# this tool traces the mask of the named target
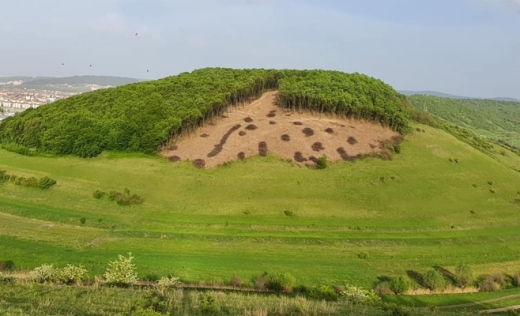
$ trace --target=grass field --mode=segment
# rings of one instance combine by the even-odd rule
[[[32,268],[43,263],[53,263],[61,267],[67,263],[82,264],[93,274],[102,274],[107,263],[121,254],[132,252],[141,277],[151,274],[164,275],[172,273],[185,281],[223,283],[238,275],[246,285],[253,275],[269,272],[288,272],[296,276],[298,284],[317,285],[337,285],[345,281],[368,288],[382,276],[404,275],[408,270],[422,273],[435,265],[451,270],[461,262],[472,265],[477,274],[501,272],[508,273],[520,272],[520,205],[513,202],[520,192],[520,174],[441,131],[425,126],[419,126],[426,131],[409,134],[401,146],[403,151],[391,161],[373,159],[336,163],[323,170],[313,170],[293,165],[276,157],[257,157],[208,170],[196,169],[186,162],[172,164],[163,158],[106,153],[94,159],[29,157],[0,150],[0,169],[19,176],[50,176],[59,182],[48,191],[6,184],[0,184],[0,260],[13,260],[18,268]],[[111,201],[94,199],[92,194],[96,189],[122,191],[126,188],[146,199],[142,205],[120,206]],[[511,163],[520,165],[520,157],[508,151],[507,156]]]

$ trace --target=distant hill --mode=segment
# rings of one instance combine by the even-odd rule
[[[488,100],[507,101],[520,102],[520,100],[513,98],[504,97],[488,98],[475,98],[471,97],[454,95],[435,91],[422,91],[402,90],[398,90],[398,92],[406,96],[419,95],[433,96],[438,97],[454,99],[479,99]]]
[[[36,78],[33,80],[24,83],[23,86],[46,85],[67,84],[71,85],[82,84],[94,84],[104,86],[119,86],[127,84],[134,83],[141,81],[142,80],[131,78],[122,77],[104,76],[71,76],[73,77],[53,78]]]
[[[77,76],[56,78],[50,77],[32,77],[14,76],[12,77],[0,77],[0,88],[10,88],[14,87],[41,90],[54,90],[59,91],[82,92],[91,91],[93,85],[101,87],[114,87],[144,81],[140,79],[122,77],[106,76]],[[13,84],[14,81],[23,81],[23,83],[18,82],[17,85]]]
[[[412,95],[407,98],[415,108],[426,111],[456,125],[470,129],[478,135],[487,137],[496,140],[500,140],[508,144],[516,147],[520,147],[520,102],[506,101],[495,99],[460,99],[423,95]]]

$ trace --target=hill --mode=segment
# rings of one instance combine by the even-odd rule
[[[221,116],[229,106],[243,103],[259,97],[263,92],[275,89],[279,91],[277,101],[280,107],[369,120],[380,123],[400,133],[407,130],[409,122],[405,98],[383,82],[361,74],[349,74],[333,71],[262,70],[239,70],[219,68],[208,68],[158,80],[126,85],[121,87],[97,91],[76,96],[34,109],[30,109],[12,118],[5,119],[0,125],[0,142],[8,148],[15,148],[19,152],[47,153],[61,155],[73,154],[82,157],[93,157],[105,150],[140,152],[154,154],[172,138],[192,130],[215,116]]]
[[[85,92],[92,91],[92,88],[107,87],[114,87],[142,81],[138,79],[121,77],[107,76],[73,76],[71,77],[54,78],[52,77],[0,77],[0,89],[5,88],[23,88],[39,90],[63,91],[70,92]]]
[[[478,135],[500,141],[504,144],[520,148],[520,102],[501,101],[495,100],[463,99],[450,99],[438,97],[422,95],[414,95],[407,98],[416,109],[425,110],[453,124],[467,128],[471,130]]]
[[[456,99],[469,99],[490,100],[503,101],[520,102],[520,100],[513,98],[506,97],[478,98],[471,98],[469,97],[450,94],[434,91],[422,91],[402,90],[398,90],[398,92],[406,96],[423,95],[428,96],[432,96],[445,98]]]

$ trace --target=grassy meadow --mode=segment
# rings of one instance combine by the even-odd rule
[[[114,260],[118,254],[133,253],[140,276],[173,274],[185,282],[227,283],[234,275],[247,285],[252,276],[264,273],[292,273],[300,285],[337,285],[346,282],[369,289],[380,277],[403,275],[408,271],[422,273],[436,265],[452,271],[460,263],[470,264],[477,274],[520,272],[520,204],[513,203],[520,193],[520,173],[495,160],[440,130],[419,125],[425,132],[412,132],[401,145],[401,152],[391,161],[372,159],[334,163],[324,170],[314,170],[292,164],[273,156],[252,158],[206,170],[194,168],[189,162],[172,163],[160,157],[107,153],[88,159],[69,157],[31,157],[0,150],[0,169],[19,176],[48,176],[57,180],[57,185],[48,190],[23,187],[8,183],[0,184],[0,260],[13,260],[19,269],[32,268],[47,262],[61,267],[68,263],[85,265],[91,275],[102,275],[108,261]],[[107,199],[94,199],[94,190],[122,192],[126,188],[144,198],[144,204],[121,206]],[[507,151],[509,163],[520,165],[520,157]]]

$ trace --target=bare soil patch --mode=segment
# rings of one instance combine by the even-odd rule
[[[194,133],[172,141],[161,153],[171,161],[179,161],[174,156],[191,161],[198,168],[211,168],[228,161],[246,158],[252,156],[270,153],[286,159],[291,159],[300,164],[313,164],[311,157],[316,156],[326,155],[329,161],[346,160],[354,160],[360,155],[377,155],[388,159],[389,154],[386,148],[379,148],[396,141],[400,135],[378,124],[359,120],[340,118],[323,114],[319,115],[306,112],[302,113],[279,108],[275,103],[276,91],[265,93],[257,100],[245,105],[229,108],[226,117],[214,118],[213,125],[208,124],[200,128]],[[255,123],[245,122],[249,124],[245,128],[241,126],[248,117]],[[350,137],[354,138],[356,143],[344,142]],[[277,120],[273,120],[265,115],[275,114]],[[284,139],[283,135],[290,135],[289,140]],[[302,125],[294,125],[298,121]],[[319,147],[319,155],[315,152]],[[345,149],[348,145],[348,154]]]

